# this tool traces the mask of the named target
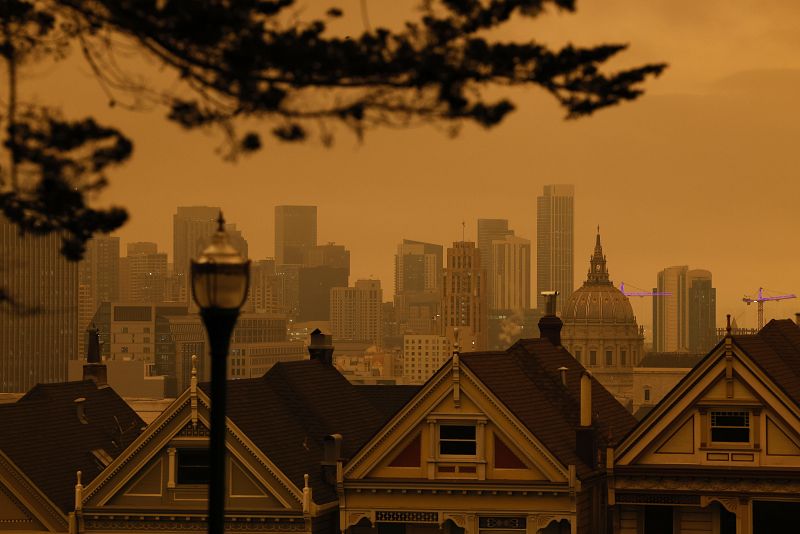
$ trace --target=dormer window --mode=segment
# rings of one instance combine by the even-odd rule
[[[458,425],[444,424],[439,426],[439,455],[475,456],[477,452],[476,425]]]
[[[711,411],[711,442],[736,443],[750,443],[750,413],[747,411]]]

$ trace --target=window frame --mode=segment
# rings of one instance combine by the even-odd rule
[[[463,459],[467,458],[472,459],[477,458],[478,452],[478,426],[477,422],[465,421],[449,422],[440,422],[437,426],[436,446],[439,458],[456,459]],[[471,428],[473,431],[473,436],[471,439],[463,438],[442,438],[442,429],[447,427],[454,428]],[[472,443],[474,446],[474,452],[464,454],[443,452],[442,447],[443,443]]]
[[[722,409],[718,408],[709,410],[708,413],[709,443],[715,446],[736,446],[749,445],[753,443],[753,414],[751,410],[730,407]],[[747,429],[747,440],[728,440],[714,439],[714,429],[730,431],[745,429]],[[722,417],[738,417],[743,415],[746,425],[725,425],[719,424],[715,426],[715,418]]]
[[[177,486],[207,486],[210,480],[210,452],[208,448],[202,447],[176,447],[175,458],[175,481]],[[186,452],[191,453],[201,453],[205,452],[206,458],[208,462],[206,466],[207,470],[207,476],[205,481],[191,481],[181,480],[181,475],[182,471],[181,466],[181,458]],[[188,466],[196,469],[203,466],[197,465]]]

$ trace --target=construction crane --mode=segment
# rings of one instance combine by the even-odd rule
[[[742,300],[749,306],[752,303],[757,303],[758,307],[758,330],[762,329],[764,325],[764,302],[790,299],[797,298],[795,294],[789,294],[770,297],[769,296],[765,297],[763,294],[763,288],[760,287],[758,291],[758,296],[755,298],[745,295]]]
[[[626,296],[647,297],[666,296],[670,296],[673,294],[670,292],[646,292],[642,291],[626,292],[624,286],[624,282],[621,282],[619,290]]]

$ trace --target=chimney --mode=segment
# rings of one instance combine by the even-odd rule
[[[83,380],[91,380],[95,382],[98,387],[107,385],[107,366],[101,362],[99,336],[99,331],[93,323],[87,331],[88,337],[88,343],[86,363],[83,367]]]
[[[85,409],[85,405],[86,399],[85,397],[75,398],[74,403],[76,407],[76,414],[78,419],[81,424],[88,424],[89,422],[86,416]]]
[[[323,477],[329,484],[335,485],[337,482],[337,468],[338,464],[341,460],[341,451],[343,438],[341,434],[326,435],[323,439],[324,455],[321,464],[322,465]]]
[[[562,366],[558,368],[562,384],[565,386],[567,385],[567,376],[566,374],[568,370],[568,368]]]
[[[334,348],[332,340],[332,335],[323,334],[319,329],[315,329],[310,336],[310,342],[308,349],[311,360],[319,360],[323,363],[329,365],[333,365],[333,356]]]
[[[576,453],[588,466],[592,468],[596,467],[596,446],[594,429],[592,426],[592,376],[588,371],[584,371],[581,377],[580,388],[580,424],[576,431]]]
[[[563,324],[560,318],[556,317],[556,301],[559,291],[544,291],[540,293],[546,298],[546,308],[545,315],[540,319],[538,324],[540,332],[540,338],[548,339],[554,346],[561,346],[561,341],[560,334]]]

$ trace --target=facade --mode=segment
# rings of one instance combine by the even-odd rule
[[[382,291],[379,280],[357,280],[354,287],[339,287],[331,289],[330,306],[330,323],[334,340],[366,342],[379,348],[382,346]]]
[[[530,309],[531,252],[530,241],[523,238],[511,235],[507,235],[501,239],[491,241],[491,261],[487,270],[490,290],[490,310],[519,310],[521,314]]]
[[[545,185],[542,197],[537,197],[537,308],[544,310],[544,297],[540,294],[544,291],[556,290],[561,295],[571,295],[574,288],[574,185]],[[563,300],[557,304],[557,311],[561,312]]]
[[[732,534],[762,534],[793,531],[800,505],[800,434],[800,392],[796,372],[800,365],[800,327],[789,320],[772,320],[756,335],[728,336],[709,353],[659,402],[613,452],[614,474],[609,486],[608,502],[611,507],[615,534],[699,533]]]
[[[307,267],[329,266],[327,267],[346,269],[348,277],[350,273],[350,251],[343,246],[331,242],[324,245],[317,245],[306,250],[305,258],[303,264]]]
[[[600,382],[625,405],[630,406],[633,393],[633,369],[644,355],[644,338],[642,330],[637,324],[629,299],[610,280],[606,260],[598,233],[586,280],[583,285],[570,295],[563,307],[562,317],[564,324],[562,338],[564,346],[580,362],[591,371]]]
[[[168,340],[164,337],[169,335],[168,321],[164,317],[187,315],[187,305],[166,305],[112,303],[111,310],[109,359],[114,360],[134,360],[143,361],[154,365],[153,375],[160,374],[174,376],[173,365],[174,361],[171,357]]]
[[[686,266],[674,266],[665,269],[658,273],[657,286],[654,291],[671,293],[672,295],[653,297],[653,330],[654,352],[705,352],[715,345],[716,315],[716,290],[712,287],[711,274],[708,270],[697,269],[691,270]]]
[[[650,352],[633,368],[633,401],[632,410],[635,416],[639,419],[663,399],[694,366],[702,359],[705,354],[675,353],[658,353]]]
[[[493,253],[492,242],[496,240],[502,240],[507,236],[514,236],[514,231],[508,229],[508,220],[504,219],[478,219],[477,224],[477,245],[480,252],[481,264],[489,273],[495,272],[493,261]],[[493,303],[495,277],[490,275],[488,279],[488,297],[491,308],[495,309]]]
[[[275,261],[278,266],[287,265],[303,265],[307,254],[310,249],[317,246],[317,206],[293,206],[284,205],[275,207]]]
[[[0,302],[0,392],[25,392],[38,383],[62,382],[66,380],[68,361],[78,357],[78,299],[79,285],[77,264],[66,260],[61,254],[61,242],[58,235],[39,236],[19,235],[19,228],[0,216],[0,285],[15,302],[16,306],[8,301]]]
[[[438,333],[439,325],[437,318],[441,313],[441,304],[443,248],[439,245],[409,240],[405,240],[398,245],[395,257],[395,286],[394,307],[399,336],[405,333],[434,334]]]
[[[338,267],[327,265],[319,265],[312,267],[301,267],[298,272],[298,306],[297,321],[301,322],[312,321],[330,321],[330,300],[331,290],[336,287],[347,287],[349,283],[349,267]]]
[[[153,304],[165,301],[166,287],[166,282],[168,275],[167,254],[158,252],[156,243],[139,242],[127,244],[127,256],[121,259],[121,283],[120,300],[125,302],[145,304]]]
[[[403,370],[404,384],[422,384],[430,378],[452,355],[452,347],[447,337],[436,335],[405,334],[403,338]]]
[[[178,275],[183,275],[186,281],[190,271],[190,259],[197,257],[208,244],[210,239],[217,227],[217,222],[220,212],[220,207],[198,206],[178,207],[176,212],[173,216],[173,254],[174,272]]]
[[[453,247],[447,249],[447,266],[444,271],[442,302],[442,331],[454,346],[457,341],[463,351],[484,350],[488,349],[488,301],[486,277],[486,271],[482,268],[479,251],[473,242],[453,242]]]
[[[86,340],[84,333],[89,327],[92,318],[102,302],[110,302],[119,300],[119,286],[120,238],[103,235],[97,235],[88,242],[84,258],[78,266],[80,288],[79,293],[78,354],[85,354]]]

